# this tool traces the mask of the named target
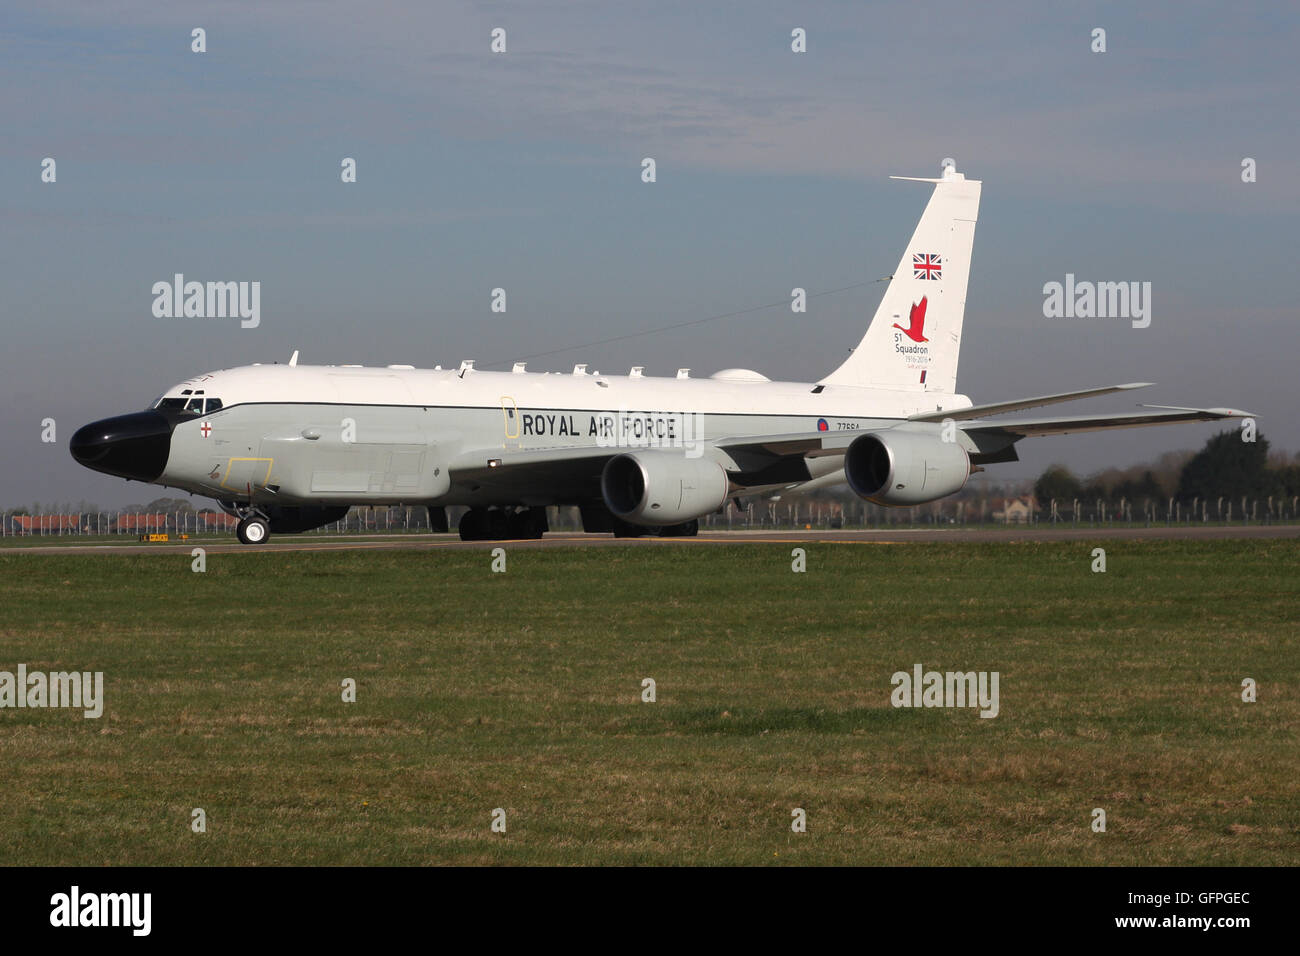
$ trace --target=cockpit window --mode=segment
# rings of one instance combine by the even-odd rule
[[[186,389],[177,397],[163,397],[156,401],[152,407],[158,409],[174,409],[197,415],[215,412],[223,407],[222,401],[215,397],[205,397],[204,390],[194,390]]]
[[[201,411],[201,400],[196,406],[193,402],[193,399],[181,397],[174,397],[172,398],[162,398],[155,407],[161,409],[172,409],[185,410],[197,414]]]

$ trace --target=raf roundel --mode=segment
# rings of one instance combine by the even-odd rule
[[[828,430],[828,424],[826,419],[822,418],[818,420],[817,425],[818,431],[823,432]]]

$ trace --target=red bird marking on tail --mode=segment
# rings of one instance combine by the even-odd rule
[[[911,327],[905,328],[894,322],[893,327],[900,330],[912,340],[919,343],[929,341],[923,334],[927,302],[927,298],[923,297],[919,304],[911,306],[909,322]]]

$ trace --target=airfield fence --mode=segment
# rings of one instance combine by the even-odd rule
[[[1285,498],[1217,497],[1213,499],[1195,498],[1192,502],[1114,499],[1060,501],[1054,498],[1042,504],[1030,499],[962,499],[903,508],[882,507],[863,501],[801,502],[758,502],[741,512],[729,506],[724,514],[713,514],[701,519],[701,526],[714,530],[754,528],[776,529],[906,527],[957,525],[1064,525],[1088,527],[1193,524],[1266,524],[1300,521],[1300,496]]]
[[[1270,524],[1300,521],[1300,497],[1264,498],[1218,496],[1194,501],[1106,499],[1037,502],[1031,498],[959,499],[906,508],[887,508],[856,500],[754,501],[741,511],[729,502],[723,512],[702,517],[700,527],[709,530],[839,529],[968,525],[1066,525],[1078,527],[1145,526],[1185,524]],[[0,520],[0,537],[234,534],[236,519],[218,511],[101,511],[45,513],[10,510]],[[428,510],[421,506],[353,507],[344,518],[306,533],[326,535],[429,532]],[[581,521],[577,507],[548,508],[551,530],[581,530]],[[448,508],[449,526],[455,529],[463,508]]]

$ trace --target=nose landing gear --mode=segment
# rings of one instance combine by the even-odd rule
[[[260,509],[248,504],[218,500],[217,504],[224,512],[239,519],[236,529],[236,537],[240,543],[257,545],[266,543],[270,536],[270,522],[268,516]]]
[[[269,524],[263,517],[251,516],[240,520],[236,528],[237,538],[241,544],[263,544],[268,540],[270,535]]]

